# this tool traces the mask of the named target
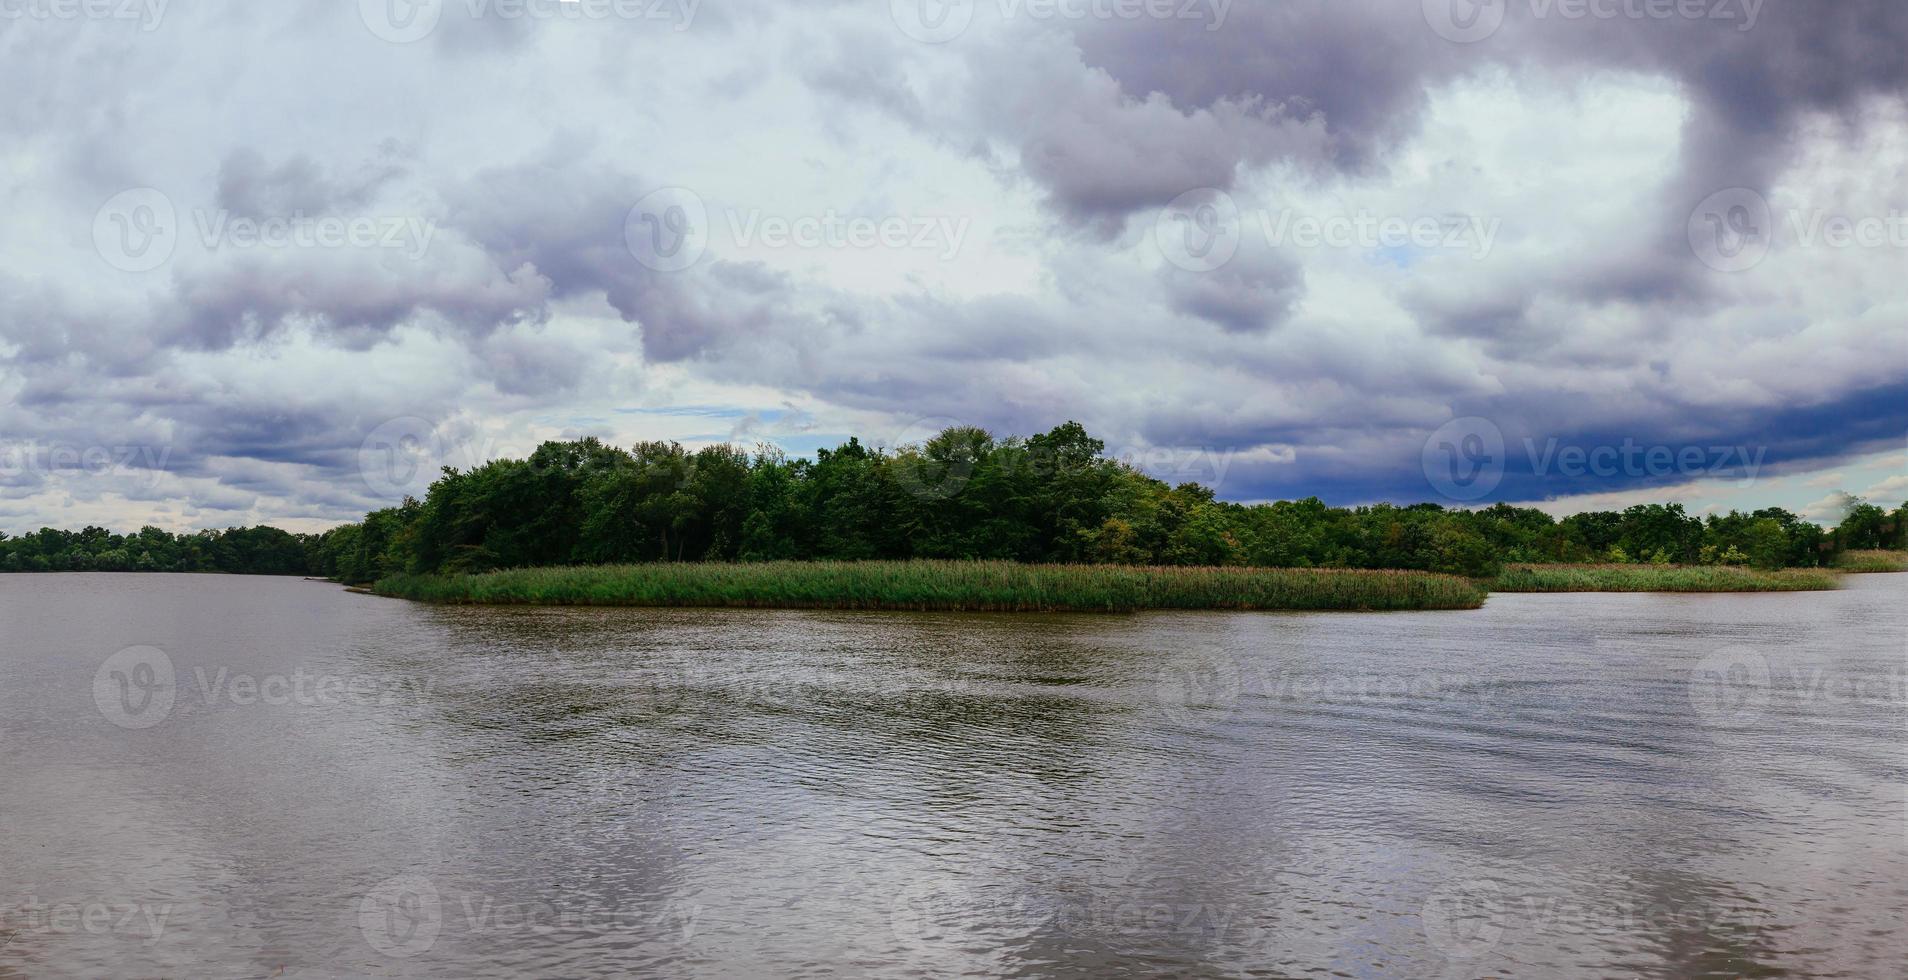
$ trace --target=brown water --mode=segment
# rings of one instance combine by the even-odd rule
[[[1858,577],[1841,593],[1749,596],[1498,595],[1482,611],[1385,615],[1155,614],[1122,617],[431,608],[285,579],[106,574],[0,576],[0,976],[1115,976],[1901,976],[1908,961],[1907,575]]]

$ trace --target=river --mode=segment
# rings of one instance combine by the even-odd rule
[[[427,607],[293,579],[175,575],[0,575],[0,977],[85,976],[1040,976],[1899,976],[1908,958],[1908,575],[1858,576],[1838,593],[1759,595],[1499,595],[1479,611],[1377,614],[1161,613],[1103,616]]]

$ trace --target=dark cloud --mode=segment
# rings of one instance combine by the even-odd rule
[[[1320,148],[1323,158],[1337,168],[1359,170],[1382,166],[1394,142],[1414,131],[1430,84],[1470,68],[1470,53],[1452,47],[1429,30],[1416,4],[1375,0],[1300,0],[1276,3],[1235,3],[1218,31],[1201,19],[1158,21],[1088,20],[1075,35],[1086,65],[1106,72],[1129,99],[1159,95],[1188,110],[1254,99],[1286,107],[1287,113],[1319,121],[1330,141]]]
[[[1169,305],[1176,311],[1205,319],[1232,333],[1264,333],[1284,321],[1304,294],[1304,271],[1292,258],[1271,250],[1249,250],[1216,270],[1200,273],[1169,266],[1162,271]]]
[[[308,156],[300,155],[273,166],[258,151],[247,148],[233,151],[224,160],[218,176],[216,199],[218,206],[237,215],[257,218],[359,212],[376,199],[382,186],[406,173],[401,165],[389,159],[365,166],[361,172],[345,179],[334,179],[323,174],[318,163]]]
[[[1329,138],[1323,156],[1337,172],[1382,173],[1397,142],[1419,131],[1428,88],[1496,66],[1582,77],[1607,68],[1665,75],[1679,82],[1692,101],[1680,170],[1664,189],[1660,223],[1649,251],[1659,262],[1615,265],[1571,285],[1584,296],[1653,300],[1702,286],[1701,271],[1686,261],[1685,225],[1692,207],[1712,193],[1736,186],[1764,190],[1799,147],[1792,135],[1803,112],[1824,112],[1855,126],[1866,98],[1908,92],[1908,61],[1900,47],[1908,32],[1908,5],[1882,0],[1830,4],[1767,0],[1749,30],[1745,3],[1713,0],[1705,8],[1738,14],[1737,19],[1567,18],[1552,4],[1541,18],[1534,3],[1508,2],[1504,26],[1477,44],[1453,44],[1432,31],[1418,4],[1371,0],[1296,0],[1273,4],[1235,4],[1222,30],[1208,31],[1203,21],[1087,21],[1074,35],[1086,64],[1107,73],[1128,106],[1169,105],[1188,115],[1252,104],[1280,106],[1278,121],[1300,116],[1318,121]],[[1098,217],[1156,207],[1189,188],[1228,186],[1232,167],[1274,159],[1279,141],[1238,136],[1186,142],[1184,124],[1134,111],[1096,115],[1073,111],[1077,124],[1091,132],[1064,137],[1092,150],[1116,143],[1161,164],[1122,166],[1121,155],[1059,154],[1061,162],[1097,165],[1041,167],[1038,152],[1028,172],[1051,187],[1056,202],[1068,215]],[[1167,140],[1173,149],[1162,152],[1152,140]]]

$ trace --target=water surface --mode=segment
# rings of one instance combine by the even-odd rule
[[[1503,595],[1479,611],[1384,614],[1158,613],[1119,617],[601,609],[435,608],[345,593],[324,583],[261,578],[97,574],[0,577],[0,976],[1113,976],[1898,976],[1908,959],[1907,575],[1858,577],[1842,593],[1735,596]]]

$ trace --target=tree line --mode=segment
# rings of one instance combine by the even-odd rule
[[[1436,504],[1330,507],[1316,498],[1260,504],[1230,504],[1199,483],[1168,484],[1104,455],[1104,444],[1071,421],[1039,436],[998,439],[980,428],[950,428],[917,447],[870,448],[853,439],[812,459],[790,458],[770,445],[748,452],[724,444],[691,451],[674,442],[645,442],[626,450],[591,439],[543,444],[526,460],[499,460],[464,471],[447,467],[425,495],[326,533],[314,550],[315,571],[349,581],[368,581],[390,573],[476,572],[511,567],[622,562],[952,558],[1031,562],[1418,569],[1486,577],[1508,562],[1646,562],[1662,564],[1737,564],[1772,568],[1827,565],[1841,549],[1907,547],[1908,503],[1892,512],[1862,503],[1835,529],[1825,529],[1779,507],[1696,518],[1676,504],[1653,504],[1555,519],[1540,510],[1503,504],[1476,510],[1448,509]]]
[[[298,535],[265,526],[175,534],[149,525],[132,534],[118,534],[90,525],[79,532],[48,528],[15,537],[0,533],[0,572],[110,571],[115,572],[214,572],[252,574],[310,574],[321,543],[320,535]]]
[[[446,467],[421,500],[411,498],[319,535],[296,535],[264,526],[175,536],[151,527],[123,537],[95,528],[0,537],[0,570],[219,571],[317,575],[360,583],[395,573],[461,573],[517,567],[630,562],[904,559],[1001,559],[1025,562],[1416,569],[1488,577],[1506,563],[1599,562],[1807,567],[1829,564],[1842,549],[1908,548],[1908,502],[1892,512],[1863,502],[1832,530],[1777,507],[1696,518],[1677,504],[1650,504],[1555,519],[1540,510],[1503,504],[1469,511],[1431,504],[1330,507],[1316,498],[1260,504],[1227,503],[1199,483],[1166,484],[1104,454],[1104,444],[1071,421],[1039,436],[999,439],[979,428],[950,428],[917,447],[869,448],[855,439],[806,460],[765,445],[750,451],[722,444],[692,451],[674,442],[642,442],[626,450],[591,439],[545,442],[527,459],[503,459],[465,470]]]

